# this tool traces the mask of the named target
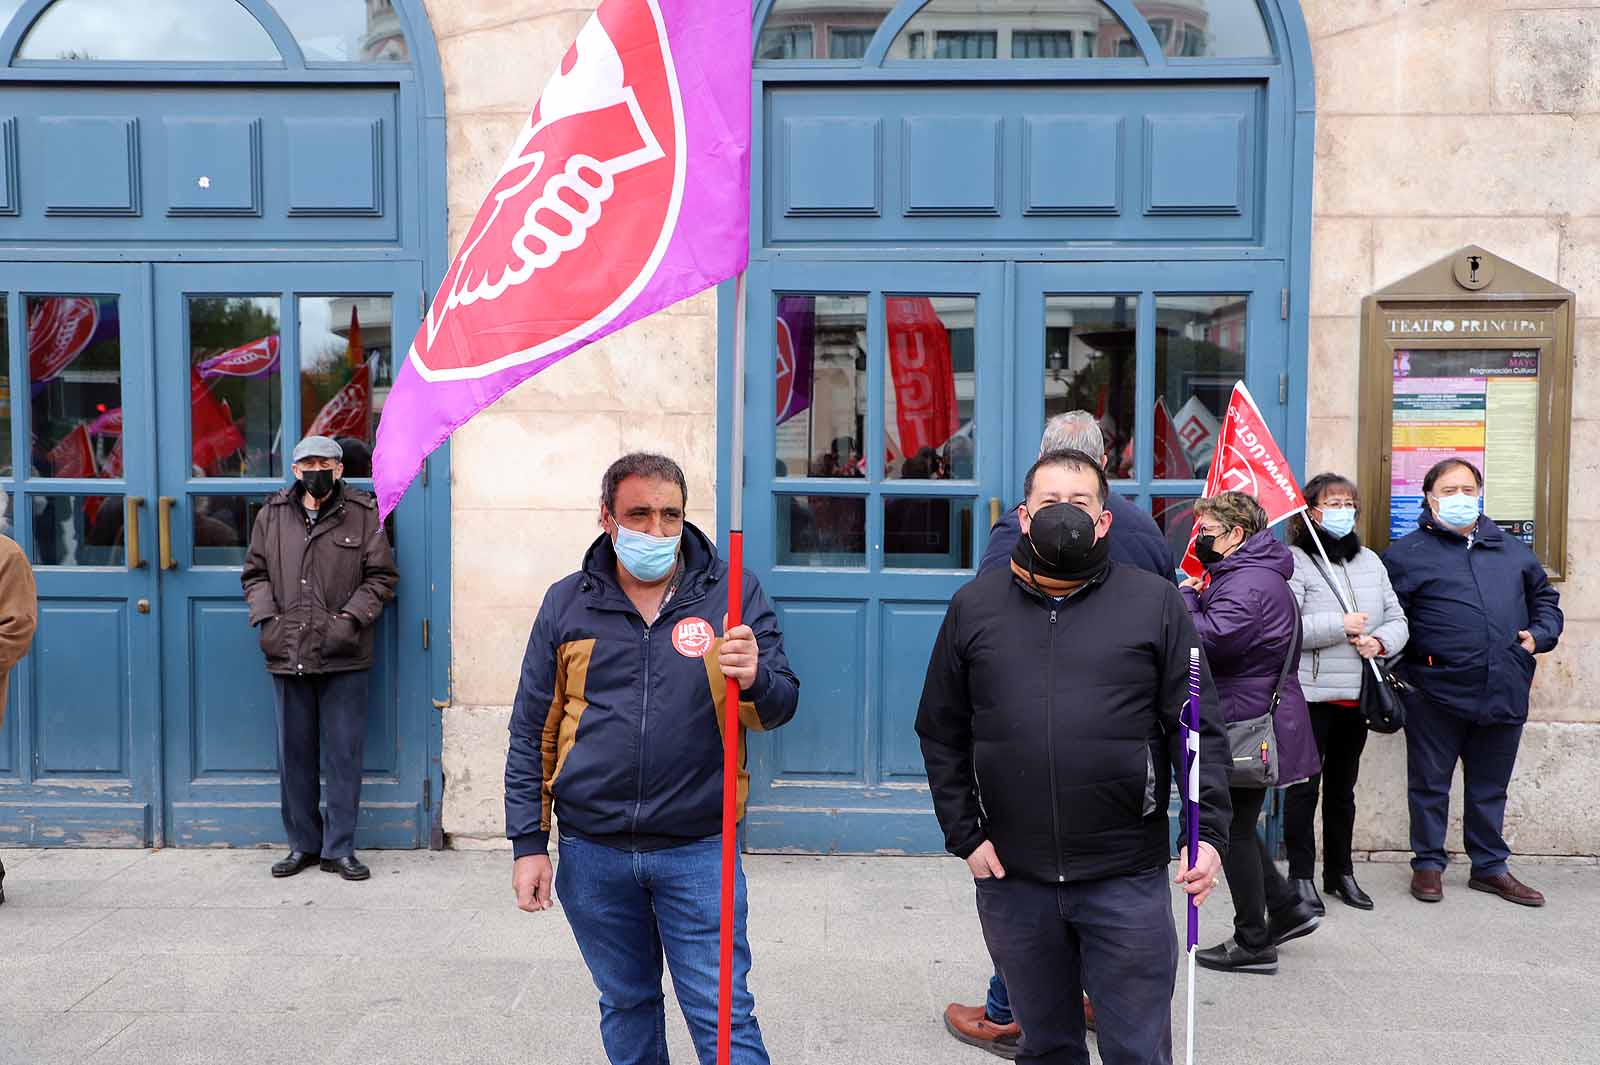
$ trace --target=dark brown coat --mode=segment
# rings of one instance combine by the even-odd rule
[[[0,536],[0,727],[4,723],[9,672],[28,653],[37,625],[37,596],[34,575],[28,560],[19,546],[8,537]]]
[[[385,605],[394,597],[399,574],[372,495],[343,485],[324,507],[325,512],[309,530],[300,501],[302,489],[298,483],[269,497],[256,519],[241,579],[252,625],[260,625],[260,643],[271,674],[308,675],[370,669],[373,659],[374,627]]]

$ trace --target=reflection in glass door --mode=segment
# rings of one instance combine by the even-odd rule
[[[1286,326],[1278,311],[1283,270],[1279,263],[1168,263],[1032,264],[1018,266],[1016,433],[1007,482],[1016,482],[1034,458],[1046,418],[1078,408],[1096,415],[1107,444],[1106,464],[1116,488],[1148,507],[1178,558],[1184,553],[1192,523],[1193,501],[1203,489],[1228,399],[1236,382],[1246,381],[1280,440],[1286,440],[1287,405],[1279,399]]]
[[[0,360],[5,376],[0,383],[0,474],[6,511],[2,531],[19,542],[35,567],[39,598],[39,628],[30,654],[12,674],[9,707],[0,735],[0,842],[141,846],[156,842],[161,833],[158,779],[159,687],[154,651],[158,623],[150,607],[156,595],[148,506],[153,486],[146,275],[142,267],[31,264],[0,267]]]
[[[413,264],[158,266],[156,270],[157,388],[164,434],[158,516],[163,528],[162,596],[167,757],[166,790],[173,842],[180,845],[277,841],[283,836],[278,806],[276,731],[271,687],[238,582],[256,515],[268,497],[290,482],[289,456],[300,437],[315,434],[335,437],[345,449],[345,480],[369,492],[376,425],[393,376],[396,338],[409,338],[417,328],[416,304],[399,296],[420,291],[420,275]],[[402,618],[421,597],[403,583],[399,599],[380,620],[369,710],[360,846],[414,847],[426,842],[423,802],[425,700],[400,700],[405,671],[417,668],[418,655],[400,656]],[[416,541],[419,500],[409,498],[389,526],[403,573],[422,572],[406,541]],[[410,679],[410,691],[426,690],[421,673]],[[418,647],[419,625],[411,626],[408,647]]]

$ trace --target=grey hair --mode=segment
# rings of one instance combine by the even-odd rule
[[[612,463],[603,476],[601,502],[607,511],[614,513],[616,493],[621,483],[630,477],[637,477],[674,483],[680,488],[685,504],[687,504],[687,488],[684,473],[677,462],[661,454],[646,452],[633,452],[620,457]]]
[[[1105,448],[1103,435],[1096,419],[1090,412],[1079,409],[1060,414],[1050,418],[1045,427],[1039,451],[1040,456],[1053,452],[1069,450],[1082,452],[1103,463]]]

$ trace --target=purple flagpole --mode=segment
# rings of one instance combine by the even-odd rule
[[[1185,751],[1186,786],[1185,791],[1188,854],[1191,868],[1197,859],[1199,842],[1198,829],[1199,732],[1200,680],[1199,649],[1190,649],[1189,697],[1182,723],[1182,735]],[[1198,907],[1190,896],[1187,926],[1187,946],[1192,951],[1198,945]]]
[[[1198,793],[1199,771],[1200,685],[1200,661],[1198,648],[1192,648],[1190,653],[1189,674],[1189,697],[1180,722],[1185,758],[1185,779],[1184,794],[1187,834],[1187,852],[1190,868],[1197,861],[1199,841],[1198,827],[1199,815]],[[1186,1065],[1193,1065],[1194,1053],[1196,951],[1198,944],[1198,905],[1194,896],[1188,896],[1187,917],[1188,984],[1187,991]]]

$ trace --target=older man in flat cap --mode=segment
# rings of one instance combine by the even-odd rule
[[[373,496],[344,484],[341,445],[326,436],[308,436],[295,447],[291,460],[296,483],[270,496],[257,516],[242,576],[251,624],[260,628],[260,643],[273,679],[281,772],[281,809],[291,852],[270,869],[274,877],[292,876],[314,864],[347,880],[367,880],[370,870],[354,856],[374,629],[383,608],[393,598],[399,575]],[[319,768],[327,766],[327,823],[319,811]]]

